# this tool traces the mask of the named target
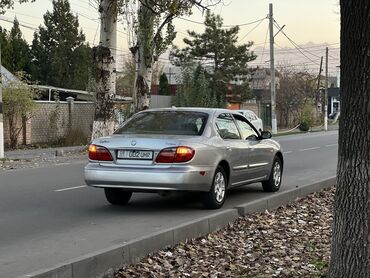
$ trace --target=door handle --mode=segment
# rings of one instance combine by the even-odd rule
[[[230,151],[233,149],[229,146],[226,146],[226,149]]]

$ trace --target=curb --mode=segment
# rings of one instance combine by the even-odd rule
[[[336,177],[333,177],[311,184],[296,187],[287,191],[271,195],[262,199],[246,203],[238,206],[233,209],[229,209],[187,222],[183,224],[117,245],[85,255],[55,266],[49,269],[45,269],[26,275],[21,276],[18,278],[96,278],[113,277],[114,271],[125,264],[136,263],[149,254],[185,241],[194,238],[204,236],[214,231],[221,229],[241,216],[257,212],[262,212],[266,210],[272,210],[278,207],[295,201],[296,199],[304,197],[311,193],[330,187],[336,184]]]
[[[245,216],[251,213],[260,212],[267,210],[272,210],[284,205],[294,202],[297,198],[302,198],[314,192],[317,192],[323,189],[328,188],[336,184],[336,176],[325,179],[312,184],[303,185],[283,192],[279,192],[264,198],[234,207],[237,209],[240,216]]]
[[[63,147],[49,148],[31,149],[6,151],[5,154],[5,158],[10,159],[16,160],[17,159],[32,159],[42,157],[49,157],[62,156],[69,152],[81,152],[87,149],[87,146],[73,146],[69,147]]]

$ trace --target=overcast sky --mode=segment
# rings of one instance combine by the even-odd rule
[[[297,51],[286,51],[286,47],[293,48],[291,42],[281,33],[276,36],[276,49],[278,62],[283,63],[299,63],[311,65],[316,65],[324,53],[325,46],[329,45],[332,50],[331,54],[330,71],[335,72],[335,65],[339,65],[338,55],[339,51],[339,34],[340,24],[338,0],[224,0],[224,4],[212,9],[214,13],[219,14],[223,17],[225,25],[239,25],[259,20],[267,16],[269,7],[269,3],[273,3],[275,19],[280,26],[286,25],[284,29],[286,35],[293,41],[302,47],[304,55]],[[0,25],[10,30],[12,24],[5,21],[12,21],[16,15],[20,23],[29,27],[21,27],[24,37],[31,43],[34,30],[31,29],[43,24],[43,14],[48,10],[52,10],[52,0],[36,0],[36,3],[16,4],[14,10],[9,10],[4,16],[0,16]],[[99,16],[94,6],[97,0],[70,0],[72,11],[79,15],[79,23],[91,45],[99,42]],[[255,64],[264,64],[268,54],[268,36],[266,42],[266,37],[268,26],[268,19],[241,27],[239,38],[241,42],[252,41],[256,44],[254,48],[259,57]],[[175,23],[178,35],[174,43],[181,46],[182,40],[186,34],[186,30],[195,30],[199,32],[203,29],[202,25],[179,19]],[[118,34],[118,46],[120,57],[127,56],[128,46],[125,26],[120,22]],[[203,22],[202,13],[194,9],[194,14],[187,19],[199,22]]]

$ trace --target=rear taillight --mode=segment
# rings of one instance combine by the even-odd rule
[[[89,158],[90,160],[107,161],[113,161],[112,155],[111,154],[107,148],[100,146],[92,144],[89,147]]]
[[[157,156],[156,161],[156,163],[182,163],[190,161],[194,156],[195,152],[195,150],[189,147],[181,146],[180,147],[170,148],[163,149]]]

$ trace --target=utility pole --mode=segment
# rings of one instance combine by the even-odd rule
[[[322,68],[323,62],[323,56],[321,56],[320,67],[318,76],[317,91],[316,102],[317,110],[321,112],[322,112],[322,105],[321,92],[320,88]],[[320,104],[320,109],[318,109],[318,104]]]
[[[269,21],[270,43],[270,69],[271,83],[270,81],[271,87],[271,120],[272,134],[277,134],[277,128],[276,109],[276,93],[275,78],[275,74],[274,53],[274,38],[273,27],[274,23],[273,14],[273,6],[271,2],[269,5]]]
[[[326,60],[325,77],[325,89],[324,106],[324,130],[327,131],[328,129],[328,47],[326,47]]]
[[[322,55],[321,57],[320,66],[318,78],[317,90],[319,91],[320,89],[321,75],[322,71],[323,57]]]
[[[1,59],[1,44],[0,47],[0,159],[3,158],[4,158],[4,139],[3,120],[3,110],[2,93],[2,77],[1,66],[2,68]]]

